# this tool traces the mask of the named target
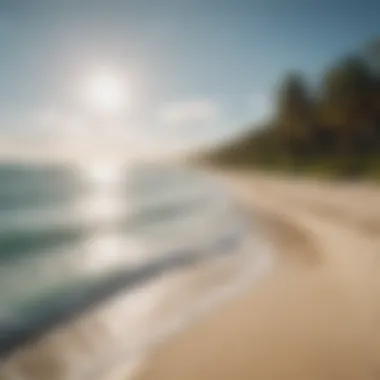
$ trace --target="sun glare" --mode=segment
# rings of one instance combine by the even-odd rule
[[[128,87],[125,79],[110,71],[103,71],[95,72],[95,73],[87,79],[84,89],[83,99],[87,106],[94,111],[101,113],[116,113],[129,109],[129,98]]]
[[[120,177],[120,171],[118,166],[114,164],[106,162],[100,162],[98,163],[92,164],[88,171],[88,175],[91,180],[98,183],[112,183],[117,182]]]

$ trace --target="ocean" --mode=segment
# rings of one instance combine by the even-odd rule
[[[78,320],[98,319],[103,323],[103,334],[97,333],[99,347],[113,346],[112,360],[104,353],[95,360],[93,355],[86,356],[86,369],[78,374],[78,356],[63,369],[49,375],[51,379],[85,379],[90,373],[92,378],[117,366],[114,358],[119,357],[124,363],[127,354],[134,356],[138,347],[146,346],[173,329],[173,325],[182,326],[201,299],[209,305],[215,297],[215,286],[236,284],[252,259],[252,247],[247,249],[248,240],[252,244],[252,226],[228,193],[216,179],[205,173],[191,169],[167,165],[139,164],[115,167],[98,164],[98,166],[84,167],[49,165],[0,165],[0,355],[4,358],[17,357],[19,350],[33,351],[33,345],[58,327],[71,325]],[[156,305],[165,293],[167,299],[160,303],[165,312],[144,327],[134,325],[133,320],[140,323],[147,310],[139,306],[146,297]],[[259,273],[268,263],[268,256],[256,235],[253,259],[261,258],[254,268]],[[207,282],[218,270],[223,274],[218,281],[210,281],[194,294],[194,287],[203,272]],[[122,345],[115,344],[115,325],[119,326],[118,336],[126,334]],[[174,306],[164,306],[168,298]],[[105,324],[114,332],[104,332]],[[104,312],[113,318],[104,317]],[[30,373],[25,377],[35,378]],[[43,378],[37,373],[36,378]]]

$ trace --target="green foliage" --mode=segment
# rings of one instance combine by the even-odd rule
[[[216,162],[244,165],[256,165],[267,168],[276,168],[298,172],[310,172],[320,175],[350,177],[364,175],[380,177],[380,41],[368,45],[363,53],[349,56],[338,61],[326,70],[319,83],[315,88],[309,88],[304,78],[299,73],[290,73],[283,78],[277,92],[275,112],[269,125],[208,156]]]

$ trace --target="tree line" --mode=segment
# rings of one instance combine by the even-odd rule
[[[369,44],[359,51],[341,58],[328,67],[316,85],[311,86],[303,75],[297,72],[292,72],[285,75],[277,90],[273,115],[266,125],[254,128],[241,139],[212,153],[210,157],[218,162],[248,165],[254,164],[270,168],[283,168],[296,171],[318,171],[326,173],[352,176],[366,174],[375,175],[380,173],[380,40]]]

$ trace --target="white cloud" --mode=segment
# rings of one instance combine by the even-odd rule
[[[62,109],[51,107],[38,110],[30,117],[30,124],[33,132],[38,132],[48,134],[52,134],[60,139],[63,136],[69,135],[74,132],[80,132],[85,126],[85,118],[68,112]]]
[[[133,156],[140,157],[157,155],[162,156],[184,151],[200,144],[218,134],[220,122],[220,110],[218,104],[210,99],[195,99],[187,101],[163,103],[156,113],[149,120],[135,118],[136,120],[126,119],[114,120],[109,123],[96,122],[88,115],[77,112],[71,112],[54,105],[46,106],[22,116],[18,123],[22,127],[18,128],[18,133],[11,131],[6,135],[0,132],[0,159],[5,156],[24,157],[43,157],[47,159],[55,157],[89,157],[100,153],[111,154],[116,157]]]
[[[188,101],[167,103],[162,105],[158,113],[159,122],[168,126],[174,126],[183,127],[205,125],[211,122],[215,122],[219,116],[219,107],[212,99],[200,99],[198,100],[192,100]]]

